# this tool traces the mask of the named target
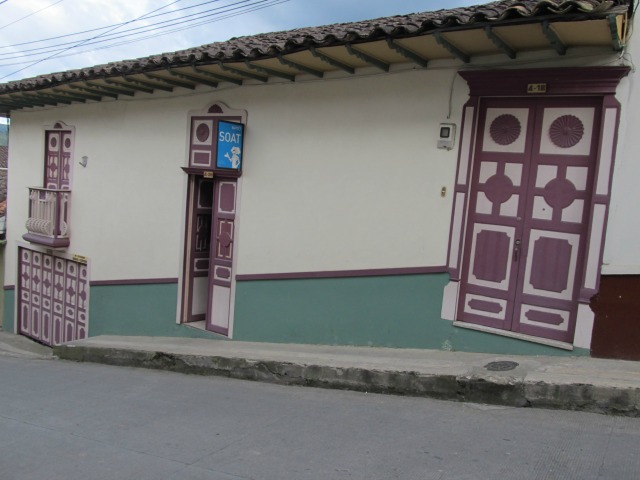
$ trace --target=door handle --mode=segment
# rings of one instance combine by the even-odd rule
[[[513,258],[513,262],[518,261],[520,248],[521,241],[520,239],[516,239],[514,243]]]

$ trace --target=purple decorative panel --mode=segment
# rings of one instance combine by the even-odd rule
[[[507,276],[507,266],[510,253],[510,240],[507,233],[488,230],[481,230],[476,237],[476,241],[473,274],[477,279],[498,283],[504,281]]]
[[[219,207],[220,211],[228,213],[234,213],[235,209],[235,190],[236,186],[235,183],[224,182],[220,184]]]
[[[531,321],[551,325],[561,325],[564,320],[560,314],[556,313],[537,310],[533,309],[528,309],[525,314],[525,317]]]
[[[489,200],[493,203],[501,204],[507,201],[512,195],[511,188],[513,188],[513,182],[506,176],[502,174],[496,174],[488,179],[483,188],[485,194]]]
[[[529,282],[532,286],[538,290],[553,292],[561,292],[567,289],[569,280],[572,246],[567,240],[554,238],[543,237],[535,240],[533,250],[532,267]]]
[[[78,339],[86,338],[88,331],[88,288],[89,282],[87,266],[80,263],[19,247],[19,268],[18,327],[19,333],[51,346]]]
[[[549,136],[552,142],[557,146],[561,148],[569,148],[575,146],[581,140],[584,135],[584,125],[580,119],[573,115],[564,115],[554,120],[549,129]]]
[[[45,133],[45,175],[44,184],[45,188],[56,189],[70,189],[72,163],[73,135],[71,131],[65,130],[47,130]]]
[[[518,119],[514,115],[508,114],[503,114],[494,119],[490,127],[490,133],[491,137],[497,144],[506,146],[511,144],[519,138],[521,134],[521,125]]]
[[[477,310],[488,312],[496,314],[502,312],[503,308],[499,303],[482,300],[474,298],[467,303],[472,309]]]
[[[563,178],[556,178],[552,180],[545,186],[543,195],[545,200],[551,207],[556,208],[563,209],[572,204],[576,197],[576,188],[572,182]]]
[[[231,259],[232,251],[232,244],[234,227],[234,223],[233,221],[218,219],[216,238],[216,257],[220,259]]]

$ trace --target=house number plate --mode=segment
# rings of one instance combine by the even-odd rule
[[[531,94],[535,94],[546,93],[547,91],[547,84],[545,83],[536,83],[532,84],[528,84],[527,89],[527,93]]]

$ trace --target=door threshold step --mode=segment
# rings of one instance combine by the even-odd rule
[[[573,351],[575,347],[571,344],[554,340],[542,338],[515,332],[498,329],[481,325],[471,324],[466,322],[454,321],[453,325],[457,327],[494,334],[517,339],[545,345],[565,350]]]

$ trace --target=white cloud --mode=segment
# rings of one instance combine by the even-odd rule
[[[124,37],[118,42],[116,37],[108,37],[109,33],[124,32],[129,29],[171,19],[212,8],[231,8],[253,4],[274,2],[278,0],[219,0],[188,10],[176,10],[203,4],[206,0],[148,0],[33,0],[10,0],[0,5],[0,75],[0,83],[53,72],[85,67],[124,59],[142,57],[158,53],[169,52],[235,37],[302,27],[360,20],[481,3],[467,0],[404,0],[400,2],[385,0],[288,0],[281,4],[181,31],[133,42],[134,36]],[[16,44],[129,22],[164,6],[168,7],[155,13],[174,11],[174,14],[131,23],[112,30],[106,29],[44,42],[22,45]],[[105,35],[96,40],[112,39],[100,44],[80,46],[64,50],[97,35]],[[40,9],[44,10],[12,25],[2,27]],[[32,66],[28,64],[58,52],[55,57]],[[105,43],[128,43],[104,49]],[[212,21],[217,17],[207,17],[202,19]],[[67,45],[54,46],[65,42],[74,42]],[[157,30],[146,35],[158,34]]]

